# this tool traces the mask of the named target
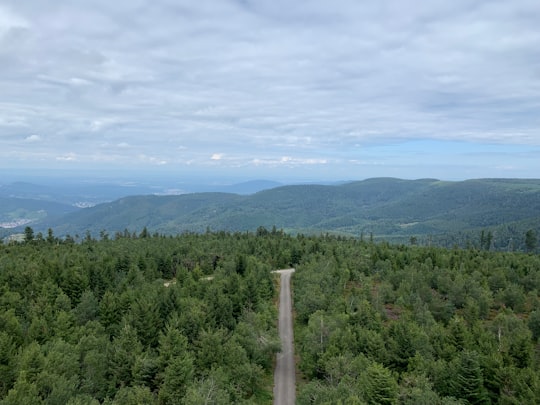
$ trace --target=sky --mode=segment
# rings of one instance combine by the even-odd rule
[[[263,178],[277,180],[351,180],[378,177],[461,179],[487,177],[540,177],[540,2],[536,0],[381,0],[375,1],[329,0],[0,0],[0,177],[18,172],[105,173],[152,173],[182,177],[199,176],[245,179]]]

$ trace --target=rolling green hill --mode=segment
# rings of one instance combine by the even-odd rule
[[[540,180],[518,179],[484,179],[455,182],[445,182],[434,179],[404,180],[389,178],[378,178],[332,186],[314,185],[283,186],[246,196],[226,193],[200,193],[175,196],[134,196],[71,213],[55,221],[43,222],[41,228],[51,227],[59,234],[83,235],[87,230],[96,235],[102,230],[112,233],[125,230],[138,231],[145,227],[152,232],[171,234],[187,231],[203,232],[207,229],[233,231],[254,231],[260,226],[268,228],[275,226],[289,232],[317,233],[328,232],[359,236],[372,234],[376,237],[397,241],[406,241],[412,236],[425,240],[444,240],[459,243],[476,238],[482,230],[495,232],[493,243],[499,247],[506,246],[510,238],[519,238],[528,229],[540,229]]]
[[[52,217],[56,217],[78,210],[78,208],[65,204],[49,201],[40,201],[32,199],[5,197],[0,197],[0,227],[12,227],[19,222],[32,222],[38,220]]]

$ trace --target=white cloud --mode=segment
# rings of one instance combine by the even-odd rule
[[[304,158],[298,157],[282,156],[284,157],[274,159],[270,158],[258,158],[250,160],[250,164],[256,166],[273,166],[271,167],[284,166],[295,167],[307,165],[324,165],[330,162],[325,158]]]
[[[168,164],[167,160],[160,157],[153,156],[149,156],[145,154],[140,154],[138,157],[141,162],[159,166],[163,166]]]
[[[56,159],[58,161],[70,162],[77,161],[77,155],[74,153],[68,153],[68,154],[57,156]]]
[[[39,142],[41,141],[41,137],[40,136],[36,134],[34,134],[27,136],[25,139],[26,142],[31,142],[31,143],[35,142]]]
[[[224,155],[225,154],[219,153],[216,153],[212,154],[212,155],[210,159],[216,161],[222,160]]]
[[[89,127],[90,131],[95,132],[100,132],[108,129],[116,125],[120,124],[121,120],[119,118],[113,117],[108,117],[104,118],[100,118],[92,120],[89,124]]]

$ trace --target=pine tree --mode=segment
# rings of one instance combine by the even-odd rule
[[[142,352],[142,346],[139,340],[138,340],[136,331],[128,324],[124,322],[124,325],[120,331],[118,336],[113,341],[109,358],[110,368],[116,386],[121,387],[129,385],[133,381],[132,369],[135,362],[136,356]]]
[[[129,387],[124,387],[119,390],[116,394],[112,405],[126,405],[139,404],[150,405],[157,404],[157,400],[148,387],[140,386],[135,386]]]
[[[0,334],[0,398],[3,398],[10,388],[11,388],[14,381],[14,364],[16,347],[12,337],[3,331]]]
[[[121,316],[120,311],[120,307],[117,296],[113,293],[109,291],[106,291],[99,305],[99,317],[100,321],[110,335],[114,335],[118,329],[118,323]]]
[[[29,226],[26,226],[24,230],[24,241],[27,243],[29,243],[33,241],[34,239],[34,233],[33,229]]]
[[[131,310],[132,324],[137,332],[138,337],[144,346],[148,346],[155,347],[157,344],[161,322],[158,305],[158,301],[156,295],[151,293],[151,291],[146,291],[138,297],[132,303]]]
[[[490,402],[485,388],[483,384],[483,377],[479,359],[478,353],[474,351],[466,351],[461,352],[458,365],[455,379],[453,383],[454,396],[460,399],[466,399],[471,405],[489,404]]]
[[[365,394],[368,404],[387,405],[392,405],[397,403],[398,395],[398,385],[395,379],[392,375],[391,372],[382,365],[378,363],[372,363],[367,369]]]
[[[14,386],[9,392],[7,396],[2,400],[1,404],[4,405],[39,405],[43,404],[43,402],[39,395],[38,389],[34,382],[33,384],[27,380],[24,371],[19,377]]]
[[[159,398],[161,404],[170,405],[180,404],[186,393],[188,384],[192,381],[194,373],[193,357],[187,353],[186,354],[174,358],[164,371],[163,376],[163,383],[161,386],[159,393]]]
[[[532,312],[531,313],[528,320],[528,326],[532,333],[533,338],[536,342],[540,337],[540,310],[537,310]]]
[[[525,237],[525,243],[526,251],[528,252],[532,252],[536,249],[538,242],[537,236],[536,232],[532,229],[531,229],[526,232]]]

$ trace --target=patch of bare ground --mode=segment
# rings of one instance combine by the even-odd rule
[[[386,317],[390,320],[395,321],[399,319],[402,312],[402,308],[396,307],[391,304],[385,304],[383,308],[384,308],[385,313]]]

